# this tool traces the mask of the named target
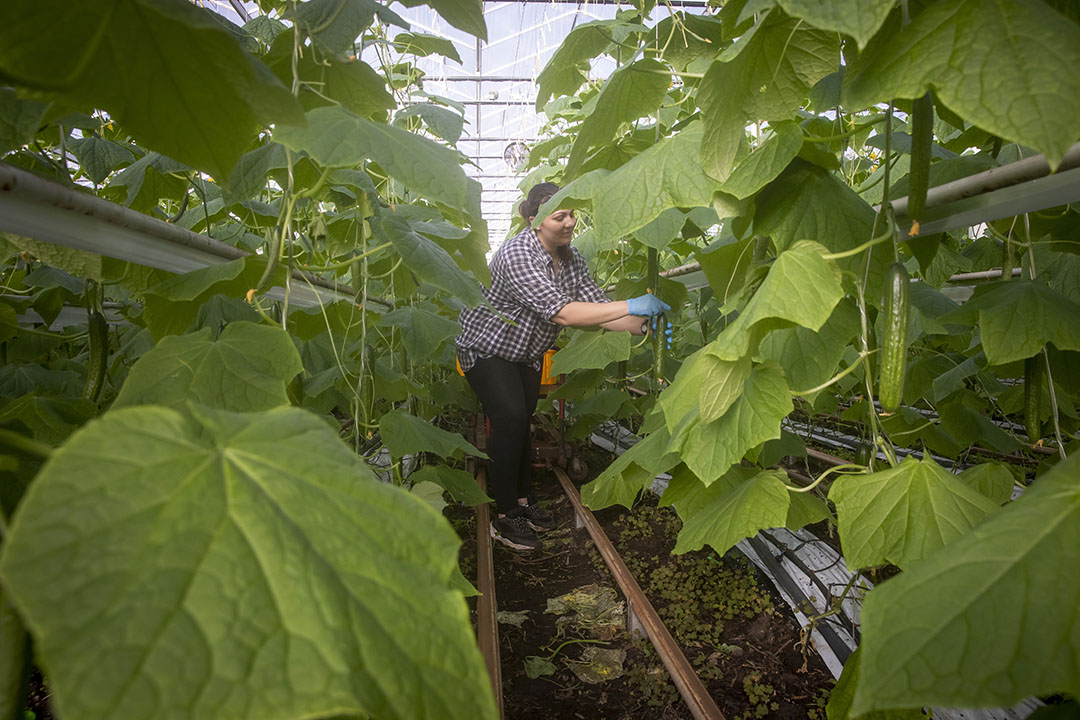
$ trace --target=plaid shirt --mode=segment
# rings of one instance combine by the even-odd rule
[[[538,371],[544,353],[553,346],[562,327],[551,319],[569,302],[611,302],[589,274],[585,258],[575,249],[570,247],[570,258],[561,262],[559,272],[555,275],[553,261],[531,228],[527,228],[501,246],[492,257],[490,264],[492,280],[490,289],[483,288],[484,295],[493,308],[517,325],[512,325],[497,316],[485,305],[461,311],[462,333],[456,338],[457,352],[462,369],[467,371],[481,358],[497,356],[510,361],[529,363]]]

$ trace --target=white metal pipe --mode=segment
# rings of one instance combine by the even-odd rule
[[[0,230],[18,235],[176,273],[182,273],[244,257],[249,253],[206,236],[112,203],[77,189],[64,186],[0,162]],[[328,302],[351,299],[355,293],[351,288],[295,270],[290,300],[306,307]],[[280,300],[284,289],[276,286],[267,294]],[[314,293],[308,283],[315,287]]]

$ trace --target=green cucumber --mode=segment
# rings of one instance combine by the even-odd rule
[[[854,463],[858,465],[869,466],[872,459],[874,446],[872,442],[864,439],[859,442],[856,448]]]
[[[884,320],[881,337],[879,339],[879,398],[883,412],[895,412],[899,407],[902,395],[906,368],[907,336],[909,305],[909,277],[902,263],[892,263],[886,272],[884,311]]]
[[[1040,353],[1024,361],[1024,421],[1026,433],[1031,444],[1035,444],[1042,437],[1041,428],[1041,388],[1045,380],[1044,354]]]
[[[933,125],[934,113],[932,97],[929,92],[914,101],[911,119],[911,158],[910,165],[907,215],[913,220],[917,220],[922,216],[927,195],[933,138]]]
[[[652,344],[654,363],[653,374],[658,390],[664,381],[664,361],[665,319],[663,315],[653,317],[650,322],[652,337]],[[648,289],[659,298],[659,268],[658,251],[651,247],[648,251],[648,260],[647,277]]]
[[[89,311],[88,331],[89,345],[89,359],[87,367],[87,376],[83,394],[85,399],[96,402],[103,388],[107,369],[108,347],[108,324],[103,314],[94,308]]]

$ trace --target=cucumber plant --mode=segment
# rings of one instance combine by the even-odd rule
[[[1080,673],[1067,651],[1029,654],[1023,648],[1063,647],[1080,584],[1058,585],[1048,562],[1066,561],[1064,548],[1077,539],[1076,365],[1080,343],[1079,247],[1075,241],[1076,210],[1067,206],[992,221],[972,230],[900,236],[887,201],[907,197],[910,220],[924,219],[928,188],[1040,152],[1054,169],[1080,135],[1078,121],[1048,121],[1037,112],[1041,88],[1060,82],[1072,108],[1080,101],[1080,75],[1058,72],[1060,58],[1079,60],[1080,27],[1062,4],[1017,0],[995,6],[960,0],[921,5],[883,0],[852,11],[842,2],[725,3],[716,14],[677,13],[651,25],[639,9],[573,30],[539,78],[539,106],[549,112],[551,140],[536,144],[531,172],[564,185],[556,204],[573,206],[590,230],[582,247],[600,272],[617,265],[625,288],[657,250],[675,266],[697,260],[710,285],[675,303],[682,336],[672,381],[654,402],[641,403],[643,439],[582,490],[589,506],[630,505],[658,472],[672,473],[663,501],[684,519],[676,553],[709,544],[720,553],[762,528],[834,521],[850,567],[899,566],[903,574],[865,595],[860,660],[849,665],[829,717],[933,705],[1008,706],[1031,694],[1075,691]],[[818,425],[834,416],[860,424],[858,434],[887,460],[832,471],[808,488],[794,486],[770,466],[787,451],[781,424],[794,409]],[[566,355],[589,370],[574,387],[581,405],[592,408],[608,365],[628,360],[596,341],[593,353]],[[1040,481],[1002,509],[1001,480],[1010,488],[1015,477],[991,462],[959,475],[961,464],[1001,456],[1039,468]],[[618,67],[605,81],[567,85],[558,73],[606,54]],[[954,273],[999,270],[1006,276],[962,291],[948,284]],[[1038,52],[1020,53],[1002,44],[1027,32],[1040,39]],[[1032,601],[1047,611],[1039,628],[1024,619]],[[1048,539],[1008,545],[1028,534]],[[1011,118],[991,108],[1015,108]],[[1053,447],[1049,458],[1032,445]]]

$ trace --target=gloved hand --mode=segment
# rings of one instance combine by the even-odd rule
[[[627,300],[629,315],[645,317],[653,317],[671,309],[671,307],[652,294],[647,294]]]
[[[666,347],[669,351],[672,346],[672,325],[670,322],[666,322],[665,338],[666,342]],[[657,318],[654,317],[651,321],[651,327],[653,333],[657,332]],[[661,316],[660,320],[663,321],[663,317]]]

